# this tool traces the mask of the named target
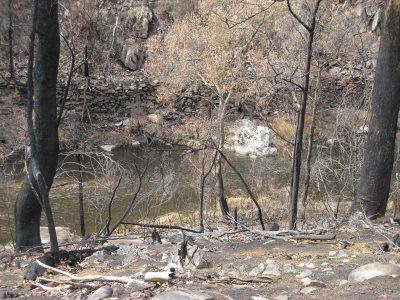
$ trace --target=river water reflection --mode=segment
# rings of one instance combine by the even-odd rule
[[[141,189],[135,201],[134,208],[127,219],[129,221],[139,221],[144,219],[156,221],[158,216],[177,211],[184,213],[197,211],[199,206],[199,189],[201,160],[200,151],[186,151],[181,148],[163,145],[156,145],[137,148],[129,147],[116,148],[110,156],[93,152],[82,158],[83,172],[83,189],[86,227],[88,233],[94,233],[105,224],[108,214],[108,204],[120,177],[122,177],[120,185],[113,200],[111,224],[120,217],[130,202],[139,185],[139,177],[142,177]],[[60,166],[52,188],[50,196],[55,218],[56,226],[67,226],[75,233],[80,235],[78,172],[76,153],[60,155]],[[273,185],[287,185],[289,174],[288,160],[280,156],[252,158],[247,156],[240,156],[229,153],[230,160],[234,164],[251,186],[257,178],[258,185],[267,187]],[[14,222],[13,215],[14,203],[24,174],[22,156],[17,156],[2,165],[2,175],[0,179],[0,212],[0,242],[4,243],[11,240],[14,235]],[[227,196],[237,193],[244,188],[234,172],[225,163],[224,170]],[[209,163],[213,157],[211,149],[207,155]],[[213,190],[213,184],[209,184],[208,189],[210,194]]]

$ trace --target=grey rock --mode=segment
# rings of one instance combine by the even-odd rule
[[[196,245],[192,245],[188,251],[186,261],[187,259],[187,266],[191,266],[197,269],[207,268],[210,267],[210,264],[204,257],[203,251]]]
[[[300,278],[304,278],[310,276],[312,273],[312,271],[308,269],[303,271],[298,275],[296,275]]]
[[[265,275],[280,276],[281,274],[280,268],[277,264],[273,263],[269,263],[265,268],[265,269],[262,274]]]
[[[369,69],[374,69],[376,68],[377,60],[375,59],[371,59],[366,62],[366,67]]]
[[[338,258],[343,258],[348,256],[345,251],[341,249],[341,251],[340,249],[337,255]]]
[[[395,246],[400,247],[400,234],[396,234],[394,237],[393,242]]]
[[[301,281],[303,285],[303,286],[308,287],[318,287],[322,288],[326,287],[326,284],[321,281],[317,280],[313,280],[309,278],[303,278]]]
[[[121,57],[121,61],[125,67],[126,67],[132,70],[138,70],[142,68],[144,61],[144,52],[143,47],[139,44],[132,41],[127,40],[122,47]]]
[[[375,263],[366,264],[350,272],[348,276],[348,280],[354,282],[361,282],[375,277],[382,276],[389,276],[396,277],[400,276],[400,264],[391,264],[375,262]]]
[[[368,19],[368,17],[363,3],[359,3],[356,7],[356,12],[359,17],[361,17],[364,22],[366,22]]]
[[[265,268],[265,265],[262,263],[260,263],[257,267],[253,268],[249,273],[250,276],[256,276],[260,275],[264,272]]]
[[[34,280],[39,276],[40,276],[45,273],[46,269],[38,264],[36,260],[33,260],[28,266],[25,271],[24,275],[24,279],[29,280]],[[43,263],[49,266],[55,266],[55,259],[51,253],[46,253],[46,254],[39,258],[37,259],[39,260]]]
[[[329,70],[329,74],[337,78],[340,78],[342,69],[341,68],[336,66],[337,67],[334,67]]]
[[[371,30],[374,31],[376,31],[380,23],[381,19],[381,9],[379,8],[376,12],[373,19],[371,26]]]
[[[296,271],[295,267],[291,264],[284,264],[283,267],[283,273],[296,273]]]
[[[211,294],[200,291],[192,291],[184,289],[178,289],[174,290],[170,290],[162,293],[154,297],[153,297],[149,299],[158,300],[206,300],[215,299]]]
[[[306,295],[311,293],[315,291],[316,290],[318,289],[315,287],[306,287],[300,290],[300,292],[301,294]]]
[[[74,235],[70,230],[68,227],[57,226],[56,228],[55,226],[58,242],[61,244],[68,243],[77,242],[81,239],[79,237]],[[43,244],[48,244],[50,243],[50,239],[48,229],[47,227],[40,227],[40,232],[41,240]]]
[[[153,18],[153,13],[149,7],[142,5],[144,6],[139,6],[130,8],[124,15],[127,26],[130,30],[135,31],[140,38],[147,38],[149,33],[149,25]]]
[[[86,299],[91,300],[98,300],[107,298],[111,297],[113,293],[113,289],[109,286],[103,286],[98,289]]]
[[[280,295],[273,298],[275,300],[288,300],[289,298],[289,296],[285,295]]]

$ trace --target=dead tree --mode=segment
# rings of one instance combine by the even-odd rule
[[[316,22],[317,14],[322,0],[317,0],[314,7],[311,17],[311,23],[307,24],[293,11],[290,0],[286,0],[290,14],[301,24],[308,33],[307,53],[304,82],[302,88],[302,99],[298,115],[293,154],[291,185],[291,198],[290,213],[289,228],[293,230],[296,229],[298,206],[298,199],[301,168],[301,161],[304,129],[305,121],[306,109],[310,83],[310,75],[313,49],[314,35],[315,37]]]

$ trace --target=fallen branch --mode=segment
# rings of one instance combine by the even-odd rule
[[[138,226],[146,228],[150,228],[167,229],[173,229],[186,231],[196,233],[201,233],[200,231],[191,229],[189,228],[173,225],[164,225],[150,224],[146,224],[135,222],[121,222],[121,224],[126,225],[131,225]]]
[[[299,232],[301,231],[250,231],[253,233],[261,235],[268,238],[286,240],[286,241],[291,240],[306,240],[321,241],[332,240],[336,239],[336,235],[327,233],[321,233],[313,231]]]
[[[300,240],[306,240],[321,241],[332,240],[336,239],[336,235],[332,234],[326,234],[324,235],[304,235],[290,236],[289,239]]]
[[[228,284],[234,284],[232,283],[239,284],[260,283],[269,283],[273,282],[272,278],[266,276],[254,277],[239,278],[237,277],[223,277],[216,279],[203,278],[199,276],[195,277],[201,280],[207,280],[211,282],[217,283]]]
[[[166,271],[162,272],[148,272],[144,274],[144,281],[147,282],[160,282],[158,283],[166,282],[170,281],[170,280],[175,278],[175,276],[174,272],[169,271]]]
[[[32,285],[38,287],[48,292],[52,292],[64,290],[70,288],[70,286],[66,285],[65,286],[53,287],[49,287],[45,285],[41,284],[37,282],[36,282]]]
[[[85,288],[91,290],[95,290],[101,287],[103,285],[96,285],[84,283],[75,282],[71,281],[63,280],[57,280],[41,277],[40,276],[39,280],[46,283],[50,283],[63,284],[67,284],[71,286],[81,288]]]
[[[43,263],[38,260],[35,261],[42,267],[52,271],[66,276],[70,278],[72,281],[81,283],[97,281],[106,282],[116,282],[130,284],[132,283],[137,284],[144,284],[144,282],[139,280],[133,279],[129,277],[123,276],[115,276],[101,275],[85,276],[81,277],[73,275],[69,273],[53,267],[47,265]]]

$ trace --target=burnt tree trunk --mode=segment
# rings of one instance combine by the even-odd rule
[[[231,98],[232,92],[231,89],[225,99],[225,97],[218,87],[217,88],[220,99],[220,104],[218,120],[218,152],[216,153],[215,168],[216,178],[217,176],[216,189],[218,194],[217,199],[219,203],[222,215],[225,219],[229,219],[229,213],[230,215],[229,206],[226,197],[224,187],[224,183],[222,165],[222,160],[220,151],[224,150],[225,138],[225,129],[224,120],[226,112],[227,106]]]
[[[302,100],[300,110],[298,114],[298,118],[294,145],[292,166],[291,189],[290,217],[289,224],[289,228],[293,230],[296,229],[297,220],[299,187],[300,183],[301,163],[302,149],[306,110],[310,82],[311,60],[312,62],[313,45],[315,33],[317,13],[322,0],[317,0],[311,18],[311,24],[309,25],[303,22],[292,9],[291,2],[287,0],[288,9],[292,15],[308,32],[308,40],[306,64],[305,73],[304,84],[302,88]]]
[[[34,73],[34,94],[27,98],[34,98],[33,108],[35,115],[34,128],[32,124],[32,112],[28,113],[28,129],[31,139],[32,158],[28,169],[35,172],[39,169],[48,193],[52,185],[57,166],[59,149],[57,122],[56,87],[58,68],[60,42],[59,37],[58,12],[58,0],[34,0],[34,13],[31,40],[36,34],[37,40],[37,46]],[[40,222],[42,207],[37,196],[37,192],[43,189],[38,185],[38,190],[33,190],[32,178],[27,175],[24,180],[17,198],[15,208],[16,242],[16,250],[25,250],[41,246],[40,231]],[[30,57],[30,66],[33,62],[33,43],[31,43],[32,62]]]
[[[13,15],[12,4],[12,0],[9,0],[8,2],[8,6],[9,12],[8,10],[9,18],[8,38],[9,56],[9,70],[11,79],[14,79],[15,77],[14,71],[13,50]]]
[[[83,174],[82,169],[81,154],[79,153],[77,154],[78,172],[78,177],[79,197],[79,207],[80,221],[81,233],[81,237],[84,238],[86,234],[85,227],[85,221],[84,206],[83,187]]]
[[[372,98],[371,117],[368,136],[362,168],[358,193],[353,202],[351,213],[362,212],[369,218],[373,218],[383,216],[386,210],[390,187],[391,177],[394,159],[395,142],[397,127],[397,121],[400,103],[400,15],[400,1],[396,0],[389,0],[386,5],[385,18],[383,24],[383,30],[381,38]]]

